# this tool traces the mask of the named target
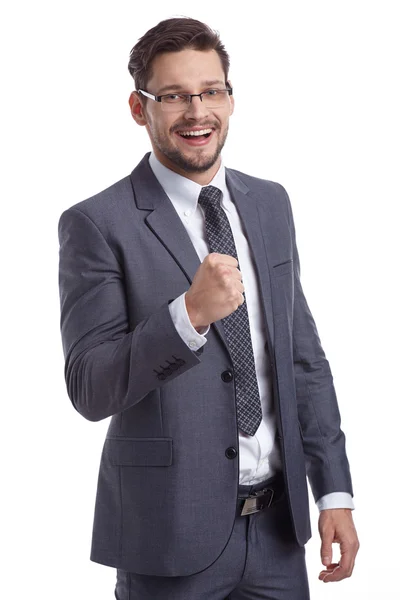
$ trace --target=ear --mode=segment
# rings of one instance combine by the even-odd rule
[[[234,111],[234,107],[235,103],[233,94],[229,96],[230,104],[230,116],[232,115]],[[230,80],[227,81],[227,82],[230,88],[231,86],[232,90],[233,88],[232,84]]]
[[[142,103],[142,99],[140,95],[137,91],[133,91],[130,95],[129,100],[129,104],[132,117],[136,122],[139,125],[143,126],[147,124],[147,120],[144,111]]]

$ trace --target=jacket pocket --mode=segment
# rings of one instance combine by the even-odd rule
[[[286,261],[277,265],[273,266],[273,272],[274,276],[280,276],[288,273],[292,273],[293,271],[293,261],[294,260],[290,259]]]
[[[172,438],[131,438],[114,436],[116,437],[106,437],[103,453],[104,459],[114,466],[150,467],[163,466],[170,466],[172,463]]]

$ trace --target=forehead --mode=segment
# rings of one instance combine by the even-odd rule
[[[206,81],[219,81],[224,85],[225,79],[221,61],[218,54],[215,50],[205,51],[201,51],[190,49],[186,49],[178,52],[173,52],[161,53],[154,58],[151,67],[152,75],[147,87],[159,90],[167,86],[173,87],[178,86],[185,88],[191,88],[196,85],[200,85]]]

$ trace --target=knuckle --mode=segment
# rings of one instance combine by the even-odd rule
[[[220,275],[220,279],[224,287],[232,294],[233,292],[233,286],[229,276],[226,272],[222,272]]]
[[[351,547],[354,551],[358,551],[359,547],[359,542],[356,540],[355,540],[350,544]]]
[[[220,263],[216,263],[215,265],[215,269],[219,276],[221,276],[221,277],[225,275],[228,276],[229,271],[228,270],[224,264]]]

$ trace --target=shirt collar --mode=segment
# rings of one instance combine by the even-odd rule
[[[199,195],[203,186],[183,176],[176,173],[162,164],[152,151],[149,158],[150,166],[154,174],[168,196],[171,199],[178,210],[183,212],[188,210],[192,211],[196,210]],[[219,169],[212,180],[208,185],[213,185],[222,191],[222,201],[228,197],[228,191],[226,183],[226,177],[225,168],[221,159],[221,164]]]

